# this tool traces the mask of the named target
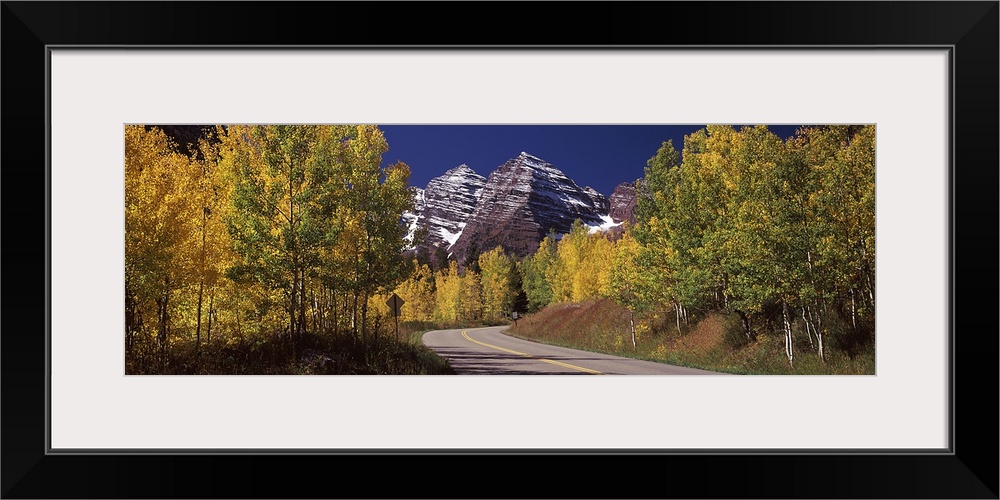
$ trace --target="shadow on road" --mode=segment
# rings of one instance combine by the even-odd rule
[[[544,363],[537,358],[523,356],[500,352],[494,353],[484,353],[456,347],[442,347],[434,349],[437,353],[446,358],[459,375],[586,375],[587,373]],[[567,357],[550,357],[545,359],[569,363],[575,360],[581,361],[589,359],[582,357],[577,358]]]

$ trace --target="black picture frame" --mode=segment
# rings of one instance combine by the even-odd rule
[[[3,257],[12,270],[4,298],[2,349],[2,495],[6,498],[160,498],[467,497],[901,498],[998,498],[997,303],[998,205],[998,54],[999,2],[638,2],[510,3],[136,2],[3,2],[2,11],[2,164],[5,172]],[[798,47],[950,47],[952,77],[951,260],[952,438],[949,453],[766,453],[744,454],[544,453],[512,452],[308,454],[48,454],[46,441],[47,305],[47,46],[412,46],[561,46]],[[384,479],[373,483],[363,479],[370,470]],[[330,471],[316,478],[314,470]]]

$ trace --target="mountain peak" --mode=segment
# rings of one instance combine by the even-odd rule
[[[487,251],[499,245],[519,258],[536,251],[539,242],[550,232],[567,233],[576,219],[591,227],[591,231],[611,231],[621,225],[609,215],[609,199],[590,186],[581,186],[552,164],[526,151],[521,151],[517,156],[508,159],[485,178],[463,163],[430,180],[416,204],[419,208],[405,220],[414,232],[418,226],[426,229],[426,237],[416,250],[430,256],[440,248],[455,256],[459,262],[464,262],[470,252]],[[615,200],[620,204],[628,200]]]
[[[517,157],[509,159],[490,174],[478,200],[475,210],[467,220],[463,230],[449,250],[463,260],[471,249],[486,251],[499,245],[519,257],[524,257],[537,249],[539,241],[550,231],[561,233],[568,232],[576,218],[591,226],[604,226],[608,207],[607,199],[595,190],[582,188],[552,164],[522,150]]]
[[[476,172],[470,167],[467,164],[463,163],[446,171],[445,174],[462,173],[466,173],[470,172],[476,175]]]
[[[526,152],[522,151],[515,160],[519,161],[521,163],[531,167],[540,168],[544,167],[553,168],[551,164],[544,160],[536,156]]]
[[[424,241],[419,246],[431,252],[436,246],[442,245],[446,248],[453,244],[464,227],[466,220],[475,209],[480,194],[486,183],[486,178],[478,174],[464,163],[446,171],[443,175],[431,179],[422,191],[418,190],[414,212],[404,215],[405,222],[409,224],[409,234],[413,234],[418,225],[428,230]]]

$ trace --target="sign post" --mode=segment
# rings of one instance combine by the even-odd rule
[[[512,317],[514,321],[515,327],[517,324],[518,314],[515,310],[513,313],[512,311]]]
[[[400,315],[401,307],[404,303],[404,302],[397,294],[393,293],[393,295],[388,299],[386,303],[392,312],[394,317],[394,323],[395,333],[397,341],[399,340],[398,333],[398,316]]]

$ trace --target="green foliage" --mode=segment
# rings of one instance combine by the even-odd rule
[[[762,335],[750,341],[742,334],[741,320],[738,315],[730,311],[710,312],[682,335],[657,333],[638,336],[635,350],[628,341],[628,313],[624,307],[606,299],[599,299],[570,304],[554,304],[522,319],[510,331],[513,336],[543,343],[722,372],[738,374],[757,374],[766,375],[789,374],[800,375],[875,374],[875,352],[870,346],[851,357],[839,350],[832,351],[825,364],[816,356],[797,356],[795,366],[791,368],[784,358],[784,350],[780,335]],[[674,332],[673,328],[665,328],[669,332]]]
[[[657,300],[695,309],[731,309],[747,315],[760,315],[768,307],[779,303],[783,323],[803,315],[806,336],[830,334],[836,321],[830,310],[844,310],[849,300],[852,329],[871,321],[874,311],[874,126],[805,127],[786,143],[763,127],[709,126],[686,137],[681,163],[669,144],[665,144],[649,162],[639,200],[634,235],[641,245],[636,259],[651,278],[651,291],[662,291]]]
[[[611,299],[634,312],[646,310],[651,304],[649,297],[649,276],[645,273],[638,260],[638,255],[641,247],[636,239],[632,236],[631,232],[626,232],[613,246],[609,276],[602,291],[602,295]]]
[[[220,349],[235,349],[265,358],[261,345],[301,363],[306,337],[354,338],[360,346],[375,346],[389,322],[383,302],[393,291],[405,300],[402,320],[453,325],[506,322],[512,310],[538,312],[556,304],[585,303],[605,296],[629,313],[614,320],[634,327],[639,344],[673,337],[683,344],[698,332],[718,340],[717,359],[745,356],[741,369],[793,372],[797,367],[774,367],[764,356],[814,349],[816,356],[797,356],[794,363],[835,363],[844,357],[863,371],[875,343],[875,130],[873,126],[806,126],[785,142],[764,127],[709,126],[685,137],[682,154],[666,141],[648,161],[644,178],[637,181],[637,220],[617,240],[575,221],[567,235],[548,234],[535,253],[518,262],[498,248],[482,253],[473,245],[463,263],[450,260],[442,247],[419,255],[417,263],[402,257],[411,245],[400,217],[413,203],[406,164],[381,165],[389,146],[376,126],[229,125],[216,129],[217,141],[185,146],[191,157],[154,127],[126,126],[126,232],[125,245],[126,365],[130,373],[181,370],[171,363],[189,363],[183,351],[191,342],[196,353],[205,339],[208,360]],[[601,346],[619,346],[625,337],[603,336]],[[674,350],[671,359],[684,361],[684,349]]]
[[[805,127],[785,142],[763,126],[733,127],[712,125],[684,137],[683,157],[666,141],[647,163],[645,178],[638,181],[637,222],[615,243],[594,237],[579,223],[559,239],[544,240],[538,251],[519,265],[530,310],[535,311],[549,304],[583,301],[598,294],[613,299],[634,313],[672,307],[676,332],[689,329],[690,311],[728,311],[719,330],[730,349],[752,344],[760,328],[765,340],[779,332],[790,364],[795,350],[812,349],[822,364],[832,349],[854,355],[874,345],[874,212],[874,126]]]
[[[400,321],[429,321],[433,319],[435,306],[435,281],[433,273],[428,265],[419,263],[415,258],[412,262],[413,269],[409,277],[396,288],[395,292],[404,302],[401,314]]]
[[[480,270],[481,288],[482,293],[483,319],[491,321],[497,321],[507,317],[513,309],[518,292],[515,288],[516,281],[515,277],[516,269],[514,260],[505,254],[502,247],[498,246],[488,252],[481,255],[478,260]]]
[[[554,264],[557,241],[554,234],[549,234],[540,242],[539,249],[532,255],[526,257],[516,266],[522,278],[523,288],[527,301],[527,309],[531,312],[535,312],[553,301],[553,293],[552,288],[547,278],[548,268]]]
[[[434,315],[437,321],[448,323],[457,323],[462,317],[462,279],[459,273],[457,264],[452,260],[447,271],[443,270],[435,274],[436,305]]]
[[[723,334],[725,345],[732,349],[739,349],[748,345],[752,340],[750,336],[746,335],[742,321],[738,314],[730,310],[724,310],[716,313],[719,320],[719,324]]]
[[[411,268],[401,255],[409,243],[400,216],[412,207],[409,168],[400,162],[383,167],[381,158],[389,146],[376,126],[230,125],[216,127],[216,140],[184,145],[196,154],[188,158],[155,127],[126,126],[126,365],[129,372],[169,372],[183,353],[171,351],[170,345],[184,346],[191,338],[196,352],[205,340],[209,356],[221,349],[243,349],[265,342],[290,342],[289,363],[302,362],[299,340],[310,334],[338,335],[350,331],[364,345],[385,319],[368,312],[373,297],[393,290],[410,276]],[[414,303],[426,317],[433,306],[427,289],[432,282],[429,269],[417,269],[425,273],[414,280]]]

